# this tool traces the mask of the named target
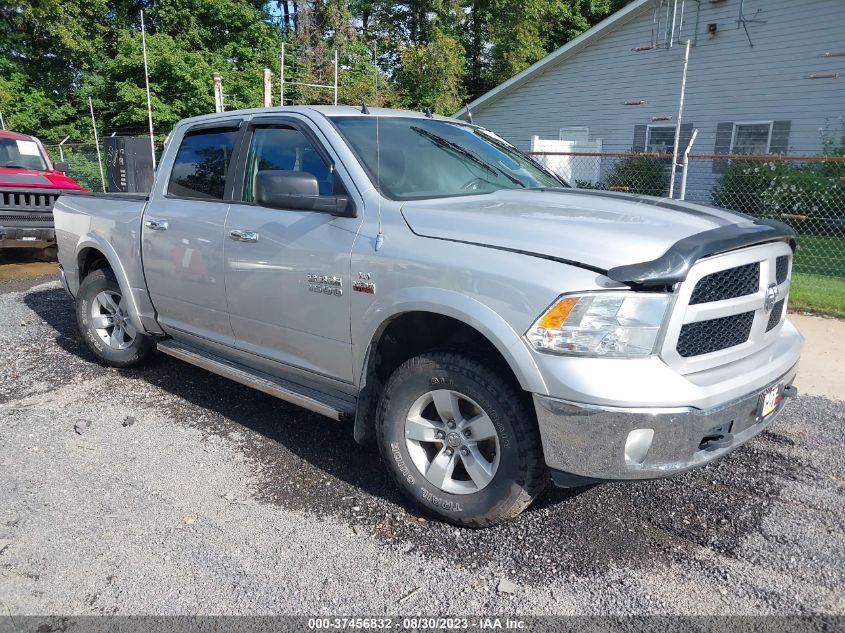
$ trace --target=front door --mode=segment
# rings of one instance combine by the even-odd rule
[[[154,191],[143,220],[142,239],[144,270],[150,297],[162,326],[177,338],[182,334],[194,335],[200,343],[205,340],[232,345],[234,340],[228,313],[224,283],[224,225],[229,203],[224,200],[227,172],[238,134],[237,127],[190,130],[182,139],[171,169],[169,181],[163,189]]]
[[[226,222],[225,274],[229,311],[237,347],[275,362],[327,378],[348,382],[353,381],[350,327],[350,254],[361,219],[332,216],[326,212],[268,208],[253,204],[253,189],[257,172],[265,169],[309,172],[317,178],[321,195],[346,195],[346,191],[334,158],[301,120],[291,117],[268,122],[254,121],[247,133],[249,140],[238,170],[244,181],[236,183],[234,197]]]

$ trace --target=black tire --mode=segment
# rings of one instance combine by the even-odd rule
[[[376,430],[380,451],[389,471],[401,490],[410,498],[429,513],[452,524],[476,528],[491,526],[512,519],[521,513],[544,489],[549,479],[543,456],[541,441],[534,411],[523,392],[486,365],[462,354],[450,352],[431,352],[410,359],[397,368],[389,378],[381,395],[376,420]],[[480,489],[467,493],[454,494],[432,484],[413,460],[406,441],[405,422],[413,406],[435,390],[446,390],[474,401],[492,422],[496,433],[498,462],[491,480]],[[448,450],[447,437],[440,450]],[[416,459],[422,454],[416,449]]]
[[[111,295],[122,296],[121,290],[111,270],[107,268],[100,268],[89,273],[80,285],[76,300],[76,314],[79,329],[88,347],[101,362],[114,367],[125,368],[137,366],[146,360],[154,350],[154,343],[152,339],[140,332],[136,332],[133,340],[125,348],[119,349],[108,344],[99,336],[92,322],[92,303],[101,292],[108,291]]]

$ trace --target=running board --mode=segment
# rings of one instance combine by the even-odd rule
[[[331,396],[289,381],[254,370],[214,355],[203,352],[171,340],[157,342],[157,350],[216,374],[314,412],[336,420],[350,419],[354,416],[355,403]]]

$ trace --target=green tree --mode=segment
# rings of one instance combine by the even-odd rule
[[[427,106],[435,112],[446,114],[459,109],[464,101],[462,81],[465,62],[464,51],[459,41],[436,28],[432,33],[431,40],[425,45],[410,45],[401,52],[402,66],[397,77],[401,93],[400,99],[403,106],[416,109]]]
[[[494,16],[489,25],[489,36],[492,52],[490,63],[490,80],[494,85],[503,82],[579,35],[611,13],[612,0],[490,0],[489,16]]]

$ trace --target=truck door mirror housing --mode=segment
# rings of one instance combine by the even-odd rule
[[[68,173],[69,169],[68,163],[65,161],[58,161],[53,163],[54,170],[64,173]]]
[[[315,176],[307,172],[280,170],[261,170],[256,173],[254,192],[255,204],[266,207],[280,209],[313,211],[328,213],[335,216],[350,217],[354,216],[354,208],[347,196],[320,196],[318,182]]]

